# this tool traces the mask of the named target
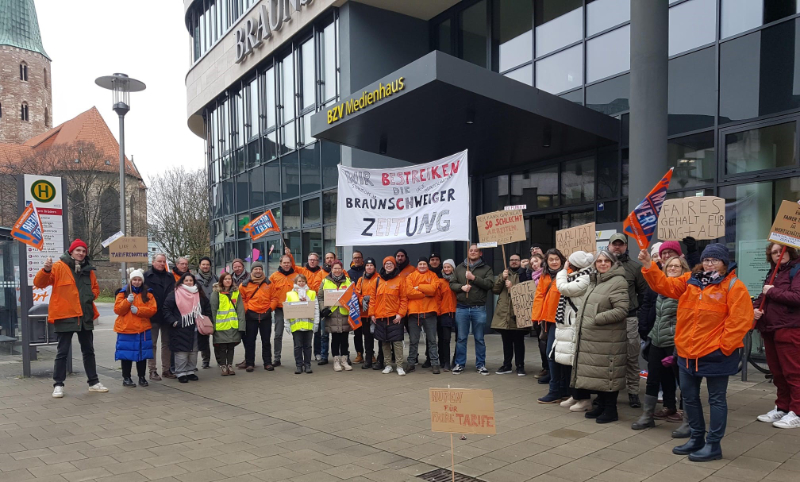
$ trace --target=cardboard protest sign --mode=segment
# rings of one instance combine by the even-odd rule
[[[503,210],[480,215],[476,217],[480,243],[496,242],[500,245],[526,240],[524,218],[521,210]]]
[[[663,241],[672,240],[679,241],[686,237],[692,237],[698,240],[711,240],[725,236],[725,200],[721,198],[712,196],[700,196],[674,199],[664,201],[658,221],[658,239]]]
[[[527,281],[513,286],[509,291],[518,329],[532,326],[531,314],[533,301],[536,290],[536,283],[533,281]]]
[[[484,390],[449,388],[429,388],[431,420],[431,430],[435,432],[483,434],[496,434],[495,415],[493,401],[493,394],[491,390]]]
[[[283,302],[284,319],[314,319],[315,315],[314,303],[317,301],[299,301],[297,302]]]
[[[573,253],[577,251],[582,251],[592,253],[596,252],[596,241],[595,222],[556,231],[556,248],[560,250],[564,256],[568,257]]]
[[[768,240],[775,243],[791,247],[800,248],[800,226],[797,225],[800,220],[800,204],[793,202],[784,200],[781,204],[769,234]]]
[[[109,244],[109,262],[135,262],[148,263],[147,241],[147,237],[122,237]]]
[[[344,295],[347,290],[345,289],[337,290],[333,290],[326,289],[324,292],[323,307],[343,306],[339,302],[340,298]]]

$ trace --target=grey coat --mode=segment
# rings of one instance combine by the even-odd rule
[[[659,295],[655,304],[656,316],[654,325],[648,335],[651,340],[652,345],[661,348],[665,348],[674,347],[675,328],[677,323],[677,318],[678,300]]]
[[[629,304],[628,285],[622,265],[615,265],[605,274],[595,273],[591,275],[589,284],[577,317],[576,353],[572,373],[571,386],[582,389],[606,392],[618,391],[626,386],[627,328],[626,320]]]

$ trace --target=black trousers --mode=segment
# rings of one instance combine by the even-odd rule
[[[84,368],[89,386],[99,383],[99,379],[97,375],[94,349],[93,344],[93,332],[90,330],[82,330],[77,332],[82,355]],[[66,373],[67,359],[74,332],[60,332],[56,334],[58,342],[53,374],[54,386],[63,386],[66,378]]]
[[[349,341],[348,337],[349,333],[331,333],[331,352],[333,356],[346,356],[349,351]]]
[[[123,378],[131,378],[131,376],[133,361],[129,360],[121,360],[121,363]],[[136,361],[137,376],[141,378],[145,376],[146,370],[147,360]]]
[[[442,366],[446,363],[451,364],[451,340],[452,328],[442,326],[442,318],[448,317],[451,321],[452,319],[449,315],[442,315],[437,326],[438,346],[439,359]]]
[[[367,320],[366,324],[365,324],[359,329],[363,335],[363,344],[364,354],[365,360],[367,360],[366,356],[369,355],[370,357],[374,356],[375,352],[375,340],[373,334],[370,330],[371,326],[371,321]],[[355,340],[359,340],[358,334]],[[373,359],[369,358],[370,363]]]
[[[262,360],[264,365],[272,365],[271,331],[272,327],[271,321],[267,318],[261,322],[257,321],[246,321],[246,329],[244,341],[245,351],[245,361],[247,366],[255,366],[255,350],[256,340],[260,333],[262,348]]]
[[[364,330],[364,326],[362,323],[362,327],[360,327],[354,331],[354,341],[355,349],[357,353],[364,353],[364,343],[362,338]],[[368,326],[367,329],[368,332]]]
[[[503,347],[503,353],[504,357],[503,366],[511,367],[512,357],[516,360],[516,367],[524,367],[525,349],[524,339],[526,334],[526,330],[498,330],[501,335]]]
[[[295,363],[297,367],[304,366],[310,366],[312,359],[312,351],[313,331],[296,331],[292,333],[294,345],[294,351]]]
[[[549,364],[548,359],[546,354],[547,336],[542,334],[544,323],[534,323],[533,325],[536,336],[538,340],[538,343],[542,366],[542,370],[549,370]]]
[[[211,335],[200,335],[198,332],[198,346],[204,363],[208,363],[210,360],[210,342],[209,340]]]
[[[215,356],[218,366],[229,366],[233,365],[235,347],[239,344],[237,343],[219,343],[214,345]]]
[[[660,360],[673,354],[673,347],[665,348],[660,348],[651,344],[648,356],[648,375],[646,385],[646,395],[658,396],[659,386],[663,391],[663,404],[665,408],[676,409],[676,383],[674,371],[672,367],[664,367]]]

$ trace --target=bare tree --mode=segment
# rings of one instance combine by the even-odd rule
[[[207,175],[204,169],[188,171],[181,166],[172,168],[149,180],[148,201],[148,223],[150,240],[156,242],[162,247],[170,261],[174,261],[185,255],[193,266],[197,266],[201,257],[210,255],[210,238],[209,197],[207,183]]]

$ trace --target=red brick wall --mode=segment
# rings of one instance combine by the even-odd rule
[[[9,46],[0,46],[0,105],[2,109],[2,118],[0,118],[0,143],[22,144],[29,139],[45,132],[51,128],[53,118],[50,61],[41,54]],[[20,80],[19,65],[24,61],[28,67],[28,82]],[[28,104],[29,121],[22,121],[20,117],[20,109],[23,102]],[[47,122],[44,116],[47,108]]]

